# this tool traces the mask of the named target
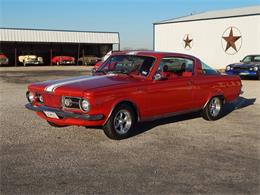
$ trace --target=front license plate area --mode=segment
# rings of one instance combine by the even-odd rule
[[[59,119],[59,118],[55,112],[45,111],[44,110],[45,115],[50,118],[52,118]]]
[[[243,72],[239,73],[239,75],[248,75],[250,74],[246,72]]]

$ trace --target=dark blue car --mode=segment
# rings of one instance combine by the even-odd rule
[[[242,60],[238,63],[231,64],[227,66],[225,72],[230,75],[236,75],[243,76],[254,77],[260,80],[260,55],[248,55]]]

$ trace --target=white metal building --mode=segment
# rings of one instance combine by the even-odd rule
[[[67,55],[75,57],[77,59],[82,56],[89,55],[93,55],[101,57],[114,48],[116,49],[120,49],[120,38],[118,32],[110,32],[76,31],[54,30],[25,29],[4,28],[0,28],[0,49],[9,59],[11,65],[19,65],[17,59],[20,54],[28,52],[43,56],[45,64],[51,64],[51,58],[56,55]]]
[[[194,55],[213,67],[220,69],[224,69],[226,65],[234,62],[238,62],[245,56],[251,54],[260,54],[260,6],[249,7],[218,11],[212,11],[163,21],[154,23],[154,51],[167,51],[184,53]]]
[[[78,43],[101,44],[119,44],[119,33],[115,32],[96,32],[76,31],[72,31],[50,30],[46,30],[24,29],[16,29],[0,28],[0,41],[19,42],[40,42],[67,43]]]

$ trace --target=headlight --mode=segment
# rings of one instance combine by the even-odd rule
[[[232,68],[228,65],[227,67],[226,67],[227,72],[228,71]]]
[[[85,111],[83,112],[88,112],[90,109],[90,104],[88,100],[84,99],[83,98],[80,102],[80,106],[81,110]]]
[[[33,102],[35,98],[34,93],[33,93],[29,91],[27,91],[26,96],[29,103],[32,103]]]
[[[256,65],[254,68],[254,71],[258,71],[258,67]]]

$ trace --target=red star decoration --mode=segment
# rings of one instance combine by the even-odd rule
[[[191,43],[193,39],[189,39],[189,35],[187,35],[186,39],[182,40],[186,43],[185,44],[184,48],[188,47],[191,48],[190,42]]]
[[[241,36],[234,36],[233,34],[233,30],[232,27],[229,33],[229,36],[225,37],[224,36],[222,37],[227,43],[225,51],[227,51],[231,46],[236,52],[237,50],[235,43],[237,40],[241,38]]]

